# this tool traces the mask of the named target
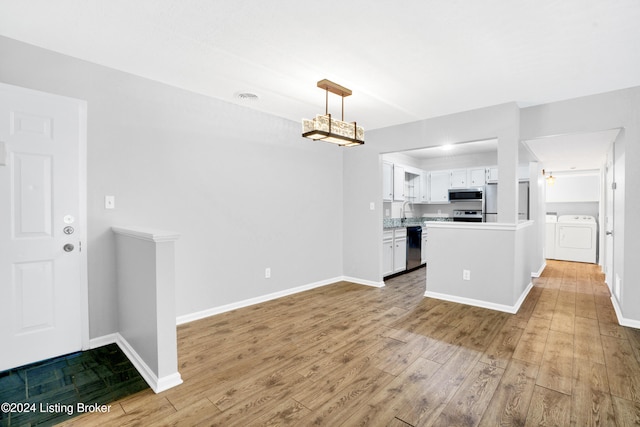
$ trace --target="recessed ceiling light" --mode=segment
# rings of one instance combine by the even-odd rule
[[[449,151],[453,149],[453,145],[451,144],[444,144],[446,145],[442,145],[441,148],[444,151]]]
[[[249,92],[238,92],[233,96],[237,99],[244,102],[256,102],[259,100],[259,96],[257,94]]]

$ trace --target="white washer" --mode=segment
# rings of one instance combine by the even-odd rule
[[[557,215],[546,214],[546,228],[545,257],[548,259],[555,259],[556,231],[557,219]]]
[[[563,215],[558,218],[556,226],[556,234],[555,259],[562,260],[592,263],[596,262],[597,223],[593,216],[579,215]]]

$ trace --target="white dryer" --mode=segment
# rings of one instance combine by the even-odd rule
[[[594,216],[578,215],[563,215],[558,218],[556,226],[556,234],[555,259],[562,260],[592,263],[596,263],[597,237],[597,224]]]

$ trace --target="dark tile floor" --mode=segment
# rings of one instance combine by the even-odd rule
[[[31,426],[47,426],[55,424],[94,408],[86,405],[104,405],[147,388],[147,384],[116,344],[106,346],[83,352],[79,352],[35,363],[0,373],[0,427]]]

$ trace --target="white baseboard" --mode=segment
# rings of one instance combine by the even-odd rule
[[[344,280],[341,276],[336,278],[328,279],[305,285],[248,299],[212,308],[189,314],[178,316],[176,320],[177,325],[179,325],[206,318],[215,315],[264,302],[291,295],[301,292],[324,286]]]
[[[346,281],[358,284],[376,287],[383,287],[385,282],[377,282],[345,276],[340,276],[333,278],[324,280],[301,286],[281,291],[228,304],[184,315],[177,316],[176,324],[179,325],[206,318],[215,315],[261,303],[302,292],[309,290],[343,281]]]
[[[159,393],[173,387],[177,386],[183,382],[179,373],[178,372],[159,378],[153,371],[144,361],[127,341],[117,332],[117,341],[115,341],[131,362],[155,393]]]
[[[612,294],[611,298],[612,304],[614,308],[618,321],[621,326],[632,327],[630,328],[640,329],[640,321],[632,319],[628,319],[623,316],[622,311],[620,307],[616,298]]]
[[[342,276],[341,280],[357,284],[375,287],[380,288],[385,286],[385,285],[384,281],[378,282],[362,279],[346,276]]]
[[[110,334],[95,338],[89,340],[89,348],[92,349],[115,343],[117,343],[117,333],[114,333]]]
[[[494,303],[486,301],[444,294],[428,291],[425,292],[425,297],[427,297],[463,304],[478,307],[485,308],[508,313],[513,314],[517,313],[529,292],[534,285],[530,282],[529,284],[516,303],[512,306]]]
[[[114,343],[118,346],[127,357],[150,387],[155,393],[159,393],[173,387],[177,386],[183,382],[179,373],[177,372],[173,374],[165,376],[159,378],[144,361],[127,341],[119,332],[96,338],[90,340],[90,348],[95,348]]]
[[[536,278],[540,277],[542,273],[546,267],[546,260],[545,260],[542,265],[537,272],[532,272],[531,275],[532,277]]]
[[[515,310],[512,314],[514,314],[518,312],[521,306],[525,300],[529,293],[533,287],[533,282],[530,282],[525,289],[519,298],[516,302],[514,306],[513,306]]]

